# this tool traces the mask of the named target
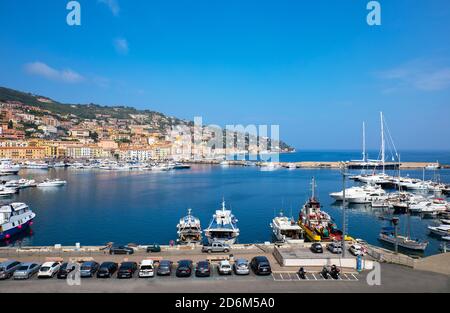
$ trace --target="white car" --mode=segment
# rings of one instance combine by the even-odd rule
[[[364,256],[364,254],[362,246],[358,244],[352,244],[349,249],[350,252],[355,256]]]
[[[143,260],[140,265],[139,272],[139,277],[142,278],[154,277],[154,261],[152,260]]]
[[[56,262],[47,262],[43,264],[40,269],[37,276],[39,278],[51,278],[59,271],[61,264],[62,263]]]
[[[229,261],[225,260],[224,260],[220,262],[218,267],[218,271],[220,275],[231,275],[232,273],[232,267]]]

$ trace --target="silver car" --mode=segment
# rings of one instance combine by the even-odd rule
[[[236,275],[249,275],[250,271],[249,265],[249,261],[245,259],[237,259],[234,264],[233,267],[234,271]]]
[[[25,280],[30,278],[39,271],[40,265],[41,264],[31,263],[22,263],[14,273],[13,275],[13,279],[16,280]]]
[[[4,280],[10,278],[18,267],[22,264],[21,263],[17,261],[13,260],[9,260],[2,263],[0,263],[0,280]]]

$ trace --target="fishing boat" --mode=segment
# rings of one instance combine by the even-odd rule
[[[9,175],[17,175],[21,168],[20,165],[17,165],[13,164],[11,159],[1,159],[0,162],[0,175],[4,176]]]
[[[428,245],[428,241],[414,240],[408,236],[404,236],[400,235],[395,236],[395,227],[386,227],[381,230],[379,236],[379,240],[387,243],[395,245],[396,244],[400,247],[411,250],[422,251],[426,249]]]
[[[300,227],[302,228],[306,235],[307,239],[314,242],[323,241],[341,241],[343,233],[339,230],[329,214],[326,212],[321,210],[320,202],[315,198],[315,180],[313,177],[312,182],[312,195],[303,207],[300,213],[298,222]]]
[[[202,232],[200,220],[192,215],[192,210],[188,208],[188,215],[187,215],[180,219],[177,225],[177,233],[178,237],[177,242],[181,244],[201,243],[202,237]]]
[[[282,243],[303,243],[304,241],[302,238],[302,230],[300,226],[296,223],[294,219],[286,217],[281,211],[279,216],[275,217],[270,225],[272,229],[273,235],[277,242]]]
[[[231,211],[227,209],[225,203],[225,199],[222,202],[222,208],[217,210],[216,211],[207,229],[205,229],[205,235],[209,243],[219,241],[230,245],[235,243],[240,232],[236,225],[238,221]]]
[[[11,203],[0,207],[0,240],[7,240],[25,230],[31,225],[34,218],[35,218],[35,214],[26,204],[22,203]]]

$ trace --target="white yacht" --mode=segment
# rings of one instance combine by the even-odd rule
[[[13,164],[11,159],[1,159],[0,162],[0,175],[17,175],[21,168],[20,165]]]
[[[304,241],[302,238],[302,229],[294,219],[284,216],[282,212],[280,212],[279,216],[275,217],[270,225],[272,229],[274,237],[275,237],[277,242],[284,243],[303,243]]]
[[[432,233],[436,235],[443,236],[450,236],[450,225],[441,225],[439,226],[428,226],[428,228],[430,231]]]
[[[13,236],[27,229],[31,225],[33,220],[35,217],[35,213],[29,209],[27,205],[23,203],[11,203],[11,204],[0,206],[0,240],[8,240]]]
[[[47,170],[49,169],[49,165],[47,163],[43,162],[26,162],[23,167],[27,169],[32,169]]]
[[[0,186],[0,197],[8,197],[13,195],[17,193],[18,191],[18,189],[16,188],[9,188],[2,186]]]
[[[41,188],[52,187],[60,187],[66,185],[67,183],[66,181],[58,179],[47,179],[37,185],[37,187]]]
[[[237,226],[238,219],[232,214],[231,210],[226,209],[225,200],[222,200],[222,208],[217,210],[216,211],[207,229],[204,230],[209,243],[213,242],[218,241],[231,245],[235,243],[240,232]]]
[[[192,210],[188,208],[188,215],[180,219],[177,225],[177,233],[178,237],[177,242],[181,244],[201,243],[202,237],[202,232],[200,220],[192,215]]]
[[[352,203],[359,204],[370,203],[374,201],[387,200],[387,193],[379,186],[366,185],[364,186],[357,186],[349,188],[345,190],[347,203]],[[332,193],[329,195],[337,201],[343,201],[343,191]]]
[[[5,183],[4,187],[9,188],[17,188],[22,189],[31,187],[35,187],[37,185],[35,180],[29,179],[31,180],[25,179],[21,179],[17,180],[12,180]]]

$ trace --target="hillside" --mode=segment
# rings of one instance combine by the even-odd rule
[[[172,126],[181,125],[193,125],[193,122],[184,120],[174,117],[169,117],[162,113],[149,110],[139,110],[135,108],[126,106],[104,106],[97,104],[72,104],[62,103],[45,96],[27,93],[4,87],[0,87],[0,102],[18,102],[24,105],[38,108],[46,111],[50,114],[56,117],[76,117],[80,119],[87,119],[94,120],[99,118],[99,116],[107,116],[115,119],[130,120],[135,114],[146,117],[140,122],[151,125],[152,129],[163,131]],[[280,145],[281,149],[288,151],[294,150],[288,145],[281,140]]]

